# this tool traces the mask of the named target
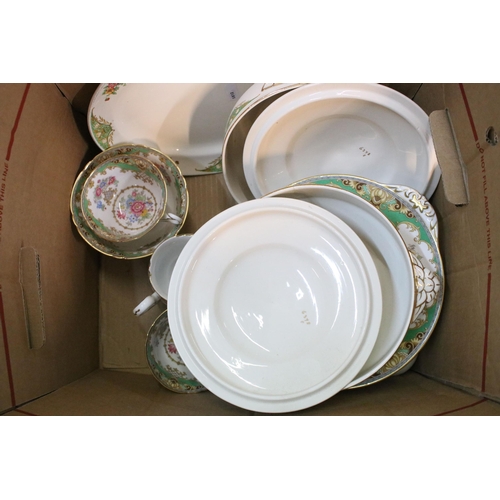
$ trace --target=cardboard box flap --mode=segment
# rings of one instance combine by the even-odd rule
[[[457,206],[462,206],[469,203],[469,198],[467,174],[467,170],[462,158],[450,116],[449,109],[433,111],[429,116],[431,131],[439,165],[441,170],[443,186],[447,200]]]
[[[84,375],[98,367],[98,285],[99,257],[78,235],[71,220],[69,208],[69,196],[76,176],[84,164],[90,146],[83,137],[71,105],[54,84],[2,84],[0,88],[0,104],[2,111],[0,122],[0,154],[3,163],[0,169],[0,348],[0,409],[10,408],[47,393]]]

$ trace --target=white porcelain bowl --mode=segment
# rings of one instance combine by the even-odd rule
[[[358,384],[379,370],[392,356],[402,341],[409,327],[415,307],[415,279],[408,249],[395,227],[391,223],[378,209],[365,200],[354,194],[332,186],[312,185],[299,185],[278,190],[268,195],[270,197],[286,197],[306,201],[327,210],[340,218],[350,226],[361,239],[369,251],[376,265],[382,288],[383,310],[380,330],[374,347],[367,361],[353,380],[349,383],[348,387]]]
[[[348,225],[326,210],[304,201],[284,198],[270,198],[250,201],[232,207],[214,217],[194,234],[182,252],[172,274],[168,296],[170,325],[175,343],[184,362],[200,382],[209,390],[228,402],[253,411],[284,412],[302,409],[323,401],[344,388],[359,372],[370,355],[380,329],[383,301],[379,276],[373,258],[361,240]]]
[[[440,174],[431,134],[428,116],[417,104],[399,92],[379,84],[311,84],[293,90],[271,103],[255,120],[246,137],[243,153],[243,167],[245,178],[252,195],[256,198],[310,176],[325,174],[346,174],[364,177],[386,184],[408,185],[429,198],[436,188]]]

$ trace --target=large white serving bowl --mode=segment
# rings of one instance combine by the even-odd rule
[[[255,199],[308,176],[337,173],[350,174],[372,179],[385,184],[394,184],[410,186],[428,198],[432,195],[440,178],[440,174],[427,115],[417,104],[399,92],[379,84],[310,84],[291,91],[270,104],[256,119],[247,135],[243,152],[243,170],[249,188]]]
[[[268,197],[286,197],[305,201],[325,209],[340,218],[350,226],[361,239],[369,251],[376,265],[382,288],[383,310],[379,334],[371,354],[357,375],[347,386],[351,387],[360,383],[379,370],[392,356],[402,341],[409,327],[415,307],[415,278],[409,252],[402,238],[397,230],[381,212],[367,201],[354,194],[336,187],[320,185],[298,185],[281,189],[269,194]]]
[[[272,413],[295,411],[320,403],[345,388],[359,372],[370,355],[380,329],[383,298],[377,268],[369,251],[353,230],[329,211],[304,201],[284,198],[270,198],[250,201],[232,207],[212,218],[194,234],[182,252],[172,274],[168,296],[170,325],[174,341],[185,364],[206,388],[224,400],[248,410]]]
[[[123,143],[139,143],[161,151],[169,156],[179,167],[184,176],[207,174],[221,172],[221,155],[226,123],[229,116],[236,103],[242,95],[252,84],[246,83],[123,83],[114,84],[103,83],[98,86],[89,105],[87,121],[91,136],[99,147],[104,150]]]

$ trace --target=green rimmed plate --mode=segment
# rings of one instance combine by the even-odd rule
[[[149,365],[153,375],[161,385],[174,392],[181,393],[195,393],[202,392],[207,390],[194,376],[185,365],[180,356],[174,343],[171,333],[168,318],[168,311],[164,311],[155,321],[149,330],[146,343],[146,354]]]
[[[312,184],[328,185],[352,192],[368,201],[382,212],[398,230],[409,250],[415,273],[417,295],[415,311],[405,337],[392,357],[378,372],[351,388],[358,388],[373,384],[394,375],[414,360],[433,332],[441,312],[444,295],[444,285],[445,279],[443,265],[438,245],[438,227],[436,215],[431,205],[424,196],[412,189],[404,186],[387,186],[368,179],[354,176],[332,174],[308,177],[291,185]]]
[[[185,179],[176,164],[166,155],[152,148],[140,145],[127,144],[111,148],[99,154],[90,161],[76,179],[71,193],[70,206],[73,222],[82,238],[92,247],[103,254],[120,259],[136,259],[151,256],[157,246],[167,239],[178,234],[184,223],[188,212],[188,193]],[[141,239],[128,242],[111,242],[99,237],[88,225],[82,214],[82,189],[91,173],[101,164],[119,155],[130,155],[141,156],[153,163],[163,173],[167,186],[167,205],[166,212],[174,215],[176,219],[168,220],[161,223],[163,228],[162,233],[153,240],[147,240]]]

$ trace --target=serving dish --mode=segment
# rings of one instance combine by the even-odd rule
[[[380,327],[382,312],[381,285],[373,259],[361,240],[349,226],[328,211],[307,202],[284,198],[267,198],[235,205],[212,218],[193,235],[182,252],[172,274],[168,297],[170,326],[175,343],[187,367],[207,389],[226,401],[246,409],[273,413],[298,410],[321,402],[344,388],[362,368],[374,346]]]
[[[372,179],[385,184],[408,185],[429,198],[433,193],[441,176],[433,144],[428,117],[418,105],[405,96],[394,90],[379,84],[311,84],[291,91],[270,104],[256,119],[247,135],[243,152],[243,166],[245,178],[252,194],[256,198],[309,176],[333,173],[343,173]]]
[[[163,311],[157,318],[149,330],[146,342],[146,355],[149,366],[153,375],[161,385],[170,390],[177,393],[196,393],[206,391],[202,384],[200,384],[186,366],[180,357],[172,337],[168,321],[168,316],[167,311]]]
[[[96,90],[89,105],[87,121],[92,138],[102,150],[125,143],[139,143],[161,151],[169,156],[179,167],[184,176],[221,172],[221,155],[226,123],[234,105],[251,84],[237,83],[101,83]]]
[[[188,210],[188,193],[185,180],[176,164],[167,156],[161,152],[145,146],[130,144],[126,145],[113,147],[99,154],[89,162],[78,176],[73,186],[70,199],[70,208],[73,222],[81,237],[92,247],[105,255],[120,259],[136,259],[150,256],[162,242],[178,233],[184,224]],[[165,179],[167,187],[167,206],[165,212],[171,216],[139,239],[126,242],[115,242],[106,240],[97,235],[86,222],[81,209],[83,187],[90,174],[102,163],[117,156],[129,154],[146,158],[159,168]]]
[[[438,226],[434,210],[426,198],[412,189],[401,186],[395,186],[395,190],[375,181],[354,176],[340,175],[323,175],[302,179],[296,185],[307,184],[332,185],[360,196],[382,211],[400,233],[410,253],[415,276],[416,301],[413,316],[406,335],[391,359],[379,370],[371,376],[352,388],[364,387],[388,378],[412,363],[434,331],[442,309],[445,289],[445,278],[443,262],[440,254],[437,236]]]
[[[269,194],[268,197],[284,197],[302,200],[325,209],[337,216],[350,226],[361,239],[370,253],[377,268],[381,284],[383,308],[380,329],[373,349],[364,365],[348,386],[357,385],[381,369],[397,350],[407,331],[414,313],[416,296],[414,271],[408,250],[400,234],[384,214],[367,201],[353,193],[337,187],[318,184],[303,184],[280,189]]]

